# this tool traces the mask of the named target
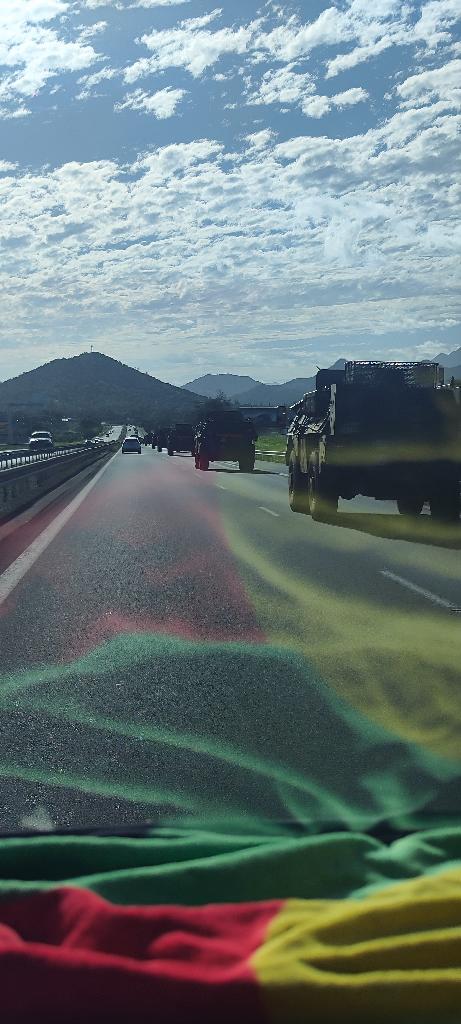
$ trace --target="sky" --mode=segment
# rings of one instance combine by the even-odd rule
[[[298,3],[180,0],[0,0],[0,381],[55,358],[95,349],[178,385],[209,372],[245,373],[269,383],[306,375],[338,358],[428,358],[460,346],[460,247],[461,3],[457,0],[308,0]]]

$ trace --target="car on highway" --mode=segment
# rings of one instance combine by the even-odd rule
[[[128,453],[134,453],[141,454],[142,452],[141,444],[139,438],[136,436],[131,436],[125,438],[122,444],[122,448],[121,450],[123,454]]]
[[[47,431],[34,431],[29,438],[28,445],[30,451],[46,451],[53,450],[54,446],[53,438],[51,432]]]

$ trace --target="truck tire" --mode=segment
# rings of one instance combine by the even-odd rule
[[[173,449],[169,447],[167,450],[168,456],[172,457],[174,455],[174,451]]]
[[[207,471],[209,467],[209,459],[206,454],[200,453],[198,457],[198,469],[202,471]]]
[[[420,515],[422,511],[424,503],[424,500],[417,497],[410,497],[406,496],[406,497],[397,498],[397,504],[399,515],[410,517],[415,517]]]
[[[437,494],[432,495],[430,499],[430,505],[431,517],[436,521],[447,523],[455,523],[459,522],[460,510],[460,497],[458,480],[441,487]]]
[[[251,455],[246,457],[239,460],[239,471],[244,472],[254,472],[255,460],[254,456]]]
[[[157,452],[161,453],[163,449],[161,445],[157,445]]]
[[[307,480],[304,474],[302,474],[295,456],[292,452],[290,457],[289,466],[289,504],[292,511],[301,514],[309,514],[309,500],[308,495]]]
[[[319,470],[318,461],[316,456],[312,456],[309,462],[308,475],[308,493],[309,509],[313,520],[317,522],[327,522],[332,521],[337,513],[338,507],[338,495],[333,492],[331,488],[326,487],[320,471]]]

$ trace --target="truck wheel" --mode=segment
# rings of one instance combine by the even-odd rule
[[[451,523],[459,522],[460,510],[460,498],[458,481],[442,489],[435,495],[430,498],[430,509],[432,519],[440,522]]]
[[[198,459],[198,466],[199,470],[203,471],[207,471],[209,467],[209,461],[208,457],[204,454],[199,454]]]
[[[291,454],[289,464],[289,502],[291,510],[297,513],[305,514],[309,514],[309,500],[306,476],[302,474],[295,456]]]
[[[171,448],[167,448],[168,456],[172,457],[174,454],[174,450]]]
[[[157,452],[161,453],[162,451],[163,450],[161,445],[157,445]]]
[[[397,505],[400,515],[414,517],[419,516],[423,510],[424,501],[416,497],[403,497],[397,499]]]
[[[254,472],[255,459],[250,456],[239,460],[239,471],[244,472]]]
[[[311,458],[309,463],[308,480],[308,496],[310,513],[314,521],[321,522],[327,522],[333,520],[338,508],[338,494],[335,495],[330,488],[326,488],[317,464],[317,459]]]

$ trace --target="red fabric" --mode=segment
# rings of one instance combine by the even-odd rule
[[[78,1021],[148,1021],[160,1024],[175,1022],[232,1022],[250,1020],[255,1024],[266,1021],[257,981],[247,961],[263,941],[268,924],[281,907],[280,901],[252,904],[223,905],[194,908],[170,907],[119,907],[86,890],[64,888],[0,903],[0,1011],[3,1021],[41,1020]]]

